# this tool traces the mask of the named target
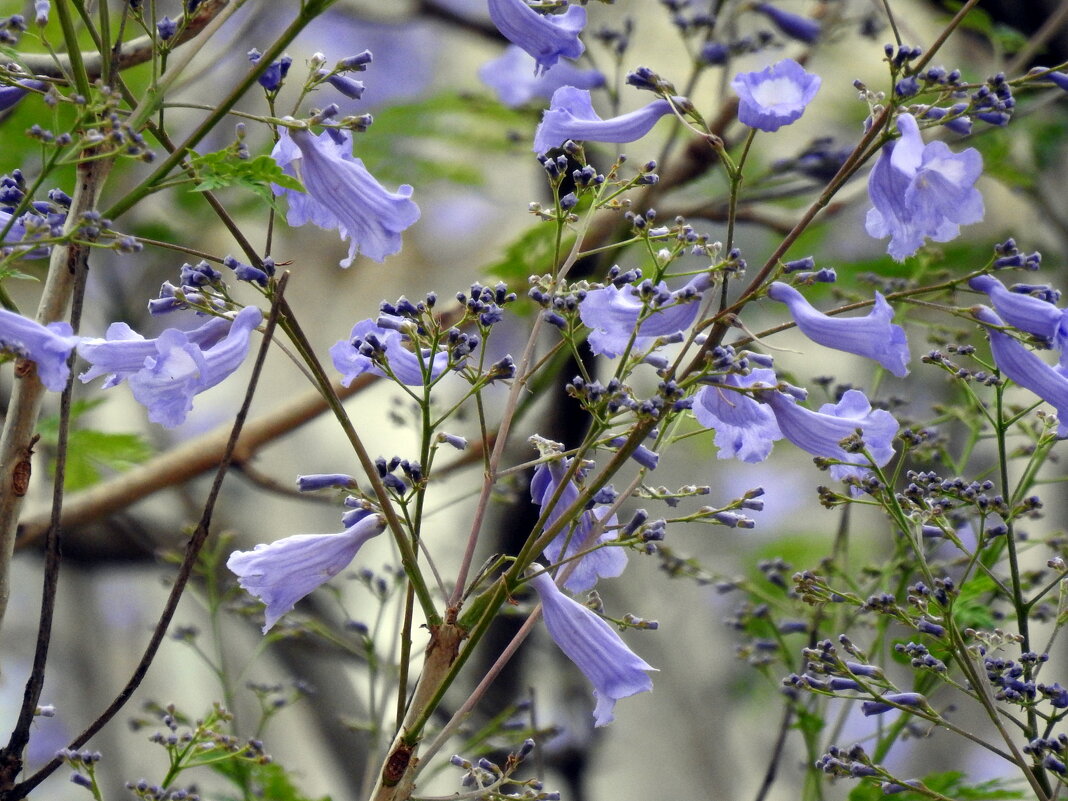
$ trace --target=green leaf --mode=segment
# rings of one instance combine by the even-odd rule
[[[304,193],[304,188],[298,180],[286,174],[270,155],[262,155],[255,158],[241,159],[230,149],[193,157],[190,161],[197,173],[197,184],[193,191],[202,192],[228,187],[241,187],[256,194],[259,198],[273,207],[277,201],[270,184]]]
[[[257,786],[256,798],[266,801],[313,801],[299,790],[284,767],[276,763],[261,764],[251,764],[237,760],[225,760],[211,765],[215,772],[230,779],[239,788]],[[323,796],[315,801],[331,801],[330,796]]]
[[[524,282],[531,275],[541,275],[552,271],[556,260],[556,226],[551,223],[543,223],[531,227],[506,247],[501,259],[485,268],[484,272],[490,276],[499,278],[509,284]],[[574,234],[566,233],[561,244],[563,252],[569,251],[574,241]]]
[[[65,474],[64,488],[70,491],[82,489],[100,481],[104,470],[122,472],[144,461],[154,453],[153,448],[137,434],[106,432],[88,428],[77,428],[78,421],[84,414],[103,403],[103,398],[90,401],[76,401],[72,406]],[[43,444],[54,449],[58,444],[58,416],[41,419],[38,429]],[[53,462],[50,469],[53,476],[55,466]]]

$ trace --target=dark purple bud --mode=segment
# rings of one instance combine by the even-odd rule
[[[761,2],[754,5],[754,10],[765,14],[785,35],[808,44],[815,43],[819,38],[821,31],[820,23],[814,19],[784,11],[766,2]]]
[[[177,30],[178,23],[165,15],[157,24],[157,32],[160,39],[166,41],[173,37]]]

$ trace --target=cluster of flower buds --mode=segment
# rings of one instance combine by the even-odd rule
[[[371,51],[365,50],[360,53],[339,60],[332,69],[325,68],[326,58],[322,53],[315,53],[309,62],[312,70],[309,82],[309,88],[325,82],[329,84],[346,97],[357,100],[361,98],[365,88],[363,82],[350,78],[347,72],[364,72],[373,59]]]

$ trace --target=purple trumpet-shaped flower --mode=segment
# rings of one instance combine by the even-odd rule
[[[927,236],[939,242],[950,241],[959,234],[959,226],[980,221],[985,213],[982,196],[974,186],[982,171],[982,157],[973,147],[956,154],[941,140],[924,144],[916,121],[910,114],[901,114],[896,122],[902,138],[886,145],[869,177],[868,191],[873,207],[867,213],[866,231],[875,238],[891,237],[887,252],[896,260],[901,261],[917,252]]]
[[[560,63],[551,71],[538,75],[534,73],[535,61],[518,46],[510,45],[501,56],[485,63],[478,70],[479,79],[494,90],[502,103],[510,107],[518,107],[535,98],[551,98],[555,91],[564,86],[571,86],[580,89],[595,89],[604,85],[605,77],[600,71],[579,69],[567,62]]]
[[[25,97],[32,90],[42,91],[46,89],[48,85],[44,82],[33,79],[22,79],[11,85],[6,85],[0,86],[0,112],[13,107]]]
[[[1058,437],[1068,437],[1068,378],[1056,369],[1048,365],[1013,337],[995,328],[987,328],[993,359],[999,370],[1017,384],[1029,390],[1056,409],[1058,421]],[[1004,322],[991,310],[983,305],[972,310],[977,320],[990,326],[1003,326]]]
[[[238,576],[240,586],[266,604],[264,634],[300,600],[344,569],[353,559],[364,544],[384,530],[385,522],[381,514],[364,515],[353,525],[341,533],[316,535],[310,534],[290,536],[269,544],[259,544],[251,551],[234,551],[227,560],[227,567]]]
[[[846,451],[840,443],[861,430],[865,448],[877,466],[883,467],[894,455],[893,439],[900,426],[890,413],[884,410],[873,410],[865,395],[858,390],[848,390],[837,404],[825,404],[816,413],[797,404],[791,396],[777,391],[760,392],[760,400],[771,408],[782,435],[796,446],[815,456],[834,459],[847,463],[830,466],[830,474],[834,479],[861,478],[867,473],[868,460],[863,454]]]
[[[614,705],[618,699],[652,690],[652,680],[647,672],[656,670],[631,651],[613,628],[590,609],[564,594],[547,573],[542,572],[531,578],[531,583],[540,598],[546,627],[551,637],[564,654],[583,672],[593,685],[596,702],[594,713],[595,725],[602,726],[612,722]]]
[[[602,523],[607,527],[617,526],[616,516],[606,519],[607,505],[583,510],[573,526],[564,528],[542,552],[553,563],[569,558],[598,544],[615,540],[615,533],[604,532],[595,540],[590,539],[595,525]],[[579,559],[564,583],[565,588],[575,592],[591,589],[600,578],[619,576],[624,570],[628,561],[626,552],[621,547],[607,546],[592,551]],[[538,466],[529,488],[533,502],[544,507],[553,497],[568,468],[569,462],[555,460]],[[545,523],[546,527],[552,526],[566,509],[579,497],[578,487],[570,481],[564,488],[557,502],[548,512]]]
[[[748,395],[724,387],[750,387],[760,383],[773,388],[778,381],[773,369],[753,369],[746,377],[735,373],[715,377],[713,382],[699,390],[694,397],[693,413],[699,424],[716,431],[715,441],[720,459],[736,458],[748,463],[761,462],[767,458],[775,442],[783,437],[772,411],[766,404],[761,404]]]
[[[561,56],[576,60],[584,51],[584,45],[579,37],[586,23],[586,9],[579,6],[571,6],[562,14],[539,14],[523,0],[489,0],[488,8],[491,20],[505,38],[528,53],[536,62],[536,72],[544,72],[553,67]]]
[[[592,330],[587,341],[595,354],[618,358],[626,349],[633,336],[632,350],[643,350],[652,347],[658,337],[669,337],[677,335],[692,325],[700,309],[701,293],[710,285],[707,275],[699,275],[677,292],[671,292],[663,282],[653,288],[650,284],[644,291],[629,284],[621,288],[611,285],[589,291],[579,307],[581,321]]]
[[[542,120],[535,133],[533,151],[540,154],[562,145],[568,140],[622,143],[632,142],[646,135],[660,118],[671,112],[671,105],[667,100],[658,99],[638,110],[605,120],[600,118],[593,108],[590,91],[565,85],[553,93],[550,108],[544,112]]]
[[[1063,351],[1068,343],[1068,311],[1058,308],[1052,304],[1041,299],[1009,290],[997,278],[987,275],[973,277],[968,283],[971,288],[987,294],[998,315],[1015,328],[1045,339],[1057,348]]]
[[[401,185],[396,193],[389,192],[369,173],[361,160],[352,156],[351,133],[330,129],[317,136],[305,130],[290,130],[283,128],[272,155],[286,173],[299,178],[308,192],[304,193],[275,187],[275,194],[286,194],[289,205],[287,220],[290,225],[299,226],[311,222],[324,229],[337,229],[342,239],[349,239],[349,256],[340,262],[341,267],[349,267],[358,252],[379,263],[401,249],[401,233],[419,219],[420,210],[411,197],[413,190],[410,185]]]
[[[71,326],[65,322],[55,322],[44,325],[7,310],[0,309],[0,351],[34,362],[38,379],[46,389],[56,392],[63,391],[69,377],[68,358],[81,338],[74,335]]]
[[[233,319],[216,319],[190,332],[168,328],[155,339],[146,340],[121,322],[109,327],[106,339],[84,339],[78,346],[78,353],[91,364],[90,369],[79,376],[83,383],[108,373],[103,386],[108,389],[127,379],[136,400],[146,407],[151,421],[171,428],[181,424],[192,407],[194,396],[220,383],[240,366],[248,353],[250,334],[260,323],[262,315],[256,307],[246,307]]]
[[[738,119],[747,126],[767,132],[773,132],[798,120],[821,86],[821,77],[806,71],[793,59],[785,59],[760,71],[740,73],[731,81],[731,85],[739,97]]]
[[[769,286],[768,297],[786,304],[799,329],[811,340],[822,345],[875,360],[895,376],[902,377],[907,376],[910,357],[905,331],[902,327],[891,323],[894,311],[881,294],[876,291],[873,309],[867,316],[850,318],[829,316],[815,310],[797,289],[781,282],[774,282]]]
[[[375,357],[385,361],[393,375],[402,383],[409,386],[422,386],[425,382],[424,369],[428,370],[431,381],[436,379],[448,366],[449,354],[441,350],[432,356],[425,350],[421,357],[404,346],[407,337],[398,330],[380,327],[375,321],[368,319],[355,324],[348,339],[339,341],[329,349],[334,366],[343,374],[342,385],[346,387],[358,376],[366,372],[381,376],[388,375],[376,361]],[[379,319],[386,318],[403,323],[403,318],[382,315]]]
[[[821,24],[814,19],[784,11],[766,2],[760,2],[753,6],[754,10],[764,14],[785,34],[790,37],[808,44],[814,43],[819,39],[821,31]]]

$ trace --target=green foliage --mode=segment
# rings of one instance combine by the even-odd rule
[[[1029,797],[1025,790],[1012,787],[1011,783],[1003,779],[994,779],[974,784],[969,783],[964,773],[956,771],[942,772],[922,777],[923,784],[928,788],[945,796],[962,801],[982,801],[1004,799],[1020,799]],[[878,784],[867,782],[856,785],[849,795],[849,801],[875,801],[886,797]],[[902,801],[921,801],[931,797],[919,792],[905,791],[893,796]]]
[[[505,248],[502,258],[486,267],[483,271],[490,276],[501,279],[510,285],[521,284],[531,275],[540,275],[550,270],[555,261],[556,229],[554,225],[542,224],[530,227]],[[567,234],[561,246],[565,251],[570,249],[573,242],[573,235]]]
[[[277,200],[271,188],[272,183],[287,189],[304,192],[304,188],[299,181],[285,173],[275,160],[270,155],[262,155],[255,158],[241,159],[230,149],[193,157],[190,161],[197,173],[197,184],[194,190],[198,192],[213,191],[221,188],[236,186],[252,192],[268,205],[275,206]]]
[[[79,490],[101,481],[103,470],[122,472],[149,458],[153,453],[153,449],[140,435],[129,433],[111,433],[88,428],[78,428],[77,423],[82,416],[104,403],[105,399],[75,401],[72,405],[64,487],[68,490]],[[38,428],[42,444],[54,448],[58,445],[59,417],[49,417],[41,420]]]
[[[261,801],[330,801],[330,796],[324,796],[318,799],[312,799],[299,790],[294,783],[290,774],[284,767],[276,763],[259,764],[230,760],[212,764],[213,771],[232,781],[237,788],[255,787],[255,797]],[[220,795],[220,801],[242,801],[248,795]]]

